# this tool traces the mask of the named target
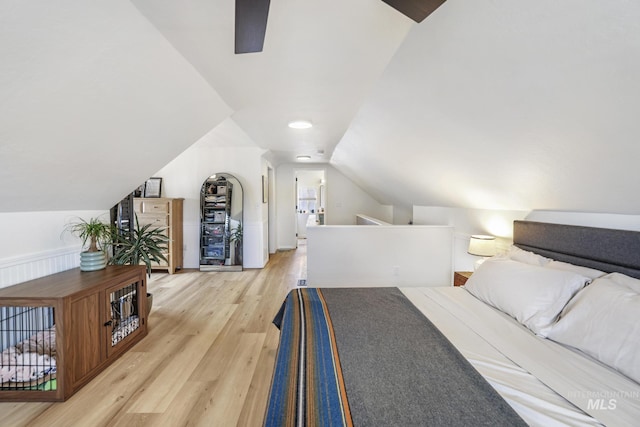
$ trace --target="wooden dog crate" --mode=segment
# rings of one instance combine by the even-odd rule
[[[86,272],[74,269],[9,287],[0,289],[0,401],[62,401],[67,399],[147,334],[146,303],[146,271],[144,266],[108,266],[103,270]]]

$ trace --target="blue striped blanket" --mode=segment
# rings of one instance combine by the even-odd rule
[[[265,420],[265,426],[325,426],[352,425],[335,339],[331,322],[322,293],[317,289],[296,289],[290,293],[274,322],[282,330],[272,385],[271,396]]]
[[[282,330],[264,426],[380,426],[384,425],[421,426],[514,426],[527,425],[517,414],[432,323],[396,288],[306,288],[294,290],[288,295],[280,312],[274,321]]]

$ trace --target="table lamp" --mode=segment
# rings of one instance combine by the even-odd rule
[[[474,263],[474,269],[477,269],[487,257],[495,256],[496,252],[495,241],[495,236],[483,235],[472,235],[470,239],[468,250],[467,252],[472,255],[483,257]]]

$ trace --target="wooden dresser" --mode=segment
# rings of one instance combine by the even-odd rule
[[[134,212],[138,219],[140,226],[147,224],[151,224],[156,227],[161,227],[166,230],[166,234],[169,239],[168,247],[168,251],[165,255],[167,259],[167,263],[153,263],[153,269],[166,269],[169,274],[173,274],[177,268],[183,268],[183,198],[134,198]]]

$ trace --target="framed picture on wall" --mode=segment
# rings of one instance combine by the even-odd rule
[[[267,203],[268,201],[268,180],[267,176],[263,175],[262,176],[262,199],[263,203]]]
[[[145,198],[160,198],[161,196],[162,178],[158,177],[151,177],[145,182],[144,195]]]

